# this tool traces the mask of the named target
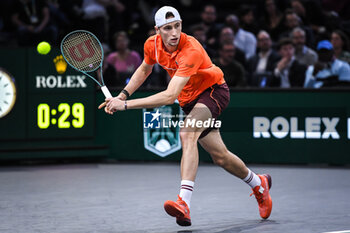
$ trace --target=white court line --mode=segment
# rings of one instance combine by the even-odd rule
[[[343,231],[338,231],[326,232],[322,232],[325,233],[350,233],[350,230],[345,230]]]

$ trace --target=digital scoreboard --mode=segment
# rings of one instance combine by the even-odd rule
[[[84,104],[80,103],[75,103],[71,106],[67,103],[60,103],[57,107],[57,109],[50,107],[50,105],[46,103],[42,103],[37,106],[37,124],[38,128],[42,129],[46,129],[57,124],[57,128],[62,129],[66,129],[72,127],[76,128],[80,128],[84,127],[85,121],[85,115]],[[73,119],[69,120],[71,114]]]
[[[63,138],[92,137],[94,133],[95,117],[95,91],[94,82],[85,75],[74,70],[68,66],[59,52],[54,50],[49,56],[39,55],[33,50],[31,56],[37,58],[29,60],[29,68],[28,72],[29,76],[28,89],[28,136],[32,138]]]
[[[0,118],[0,131],[9,133],[0,135],[0,139],[10,140],[15,139],[46,139],[44,140],[90,138],[94,137],[95,127],[95,83],[83,74],[76,71],[69,67],[64,60],[58,49],[54,49],[47,55],[39,55],[34,48],[23,51],[9,51],[9,55],[18,52],[17,56],[8,56],[9,61],[0,63],[0,67],[9,72],[17,88],[15,102],[11,104],[8,98],[12,92],[6,89],[6,94],[0,96],[5,106],[12,105],[12,109],[7,110],[6,116]],[[5,83],[5,75],[1,82],[10,87],[10,84]]]
[[[84,137],[92,137],[94,132],[95,119],[94,106],[94,99],[84,93],[78,93],[69,93],[59,94],[55,93],[49,94],[46,93],[42,94],[33,94],[29,100],[28,107],[29,111],[28,118],[28,136],[31,138],[61,138]]]

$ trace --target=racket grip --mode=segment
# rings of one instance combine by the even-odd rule
[[[106,86],[102,86],[101,89],[103,93],[106,98],[112,98],[112,96],[110,92]]]

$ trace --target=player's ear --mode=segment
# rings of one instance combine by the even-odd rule
[[[156,26],[154,26],[154,28],[156,32],[156,34],[160,34],[159,28]]]

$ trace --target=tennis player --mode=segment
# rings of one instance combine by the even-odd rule
[[[123,111],[129,109],[152,108],[172,104],[177,99],[187,116],[184,122],[191,120],[204,122],[209,119],[216,119],[228,105],[230,97],[229,89],[224,79],[222,71],[212,63],[206,52],[196,39],[182,32],[182,21],[177,10],[172,7],[164,6],[155,13],[155,27],[157,34],[147,39],[144,45],[144,60],[132,76],[130,81],[118,96],[113,98],[108,98],[98,108],[104,108],[106,113],[111,114],[117,111]],[[258,202],[260,216],[264,219],[269,218],[272,208],[272,202],[269,192],[271,185],[271,178],[268,174],[258,175],[247,168],[243,161],[227,149],[221,137],[219,130],[214,128],[196,127],[201,124],[190,125],[180,129],[180,135],[182,146],[181,173],[181,188],[176,202],[168,200],[164,204],[165,211],[170,215],[176,218],[176,222],[182,226],[191,226],[190,209],[190,203],[198,166],[199,160],[197,141],[210,154],[214,162],[230,173],[241,179],[251,187]],[[163,67],[172,78],[166,90],[145,98],[127,100],[128,97],[136,91],[152,71],[153,65],[157,63]]]

